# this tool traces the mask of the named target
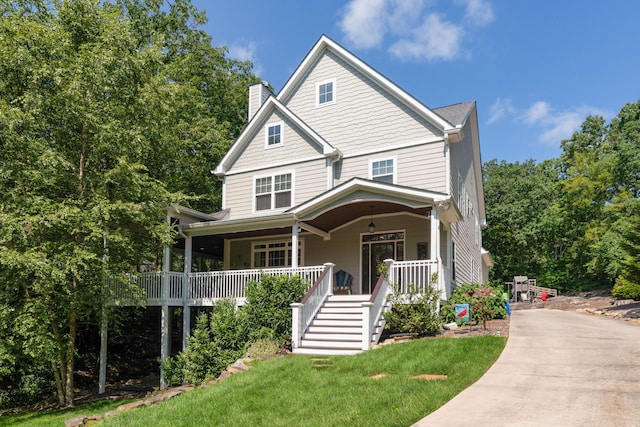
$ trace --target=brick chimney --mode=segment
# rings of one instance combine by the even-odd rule
[[[269,88],[269,83],[265,81],[261,81],[260,83],[253,85],[249,87],[249,97],[248,118],[249,122],[252,119],[262,105],[266,100],[272,93]]]

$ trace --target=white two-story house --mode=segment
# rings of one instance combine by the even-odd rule
[[[476,102],[466,102],[431,109],[329,38],[322,35],[280,91],[274,95],[265,83],[250,87],[249,124],[212,172],[222,181],[222,211],[212,216],[180,208],[173,209],[169,216],[180,221],[180,247],[184,252],[185,272],[164,271],[164,288],[148,289],[149,301],[165,307],[182,306],[185,310],[185,342],[188,331],[188,309],[230,294],[242,299],[245,282],[261,272],[298,272],[315,285],[302,303],[294,306],[294,352],[312,348],[311,352],[321,352],[313,341],[320,341],[309,328],[318,327],[318,315],[330,299],[351,300],[360,316],[354,343],[328,346],[354,351],[369,348],[375,338],[386,289],[380,290],[377,265],[387,260],[389,279],[405,289],[409,285],[438,287],[445,301],[458,283],[483,282],[492,258],[482,249],[481,232],[485,216]],[[224,271],[206,272],[200,267],[205,259],[216,259]],[[353,326],[345,316],[342,324]],[[328,316],[339,323],[338,316]]]

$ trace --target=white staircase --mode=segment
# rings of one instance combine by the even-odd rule
[[[363,345],[362,333],[363,329],[363,322],[362,303],[369,301],[370,295],[332,295],[322,306],[301,339],[300,346],[294,349],[292,353],[299,354],[328,355],[355,354],[361,352]],[[369,338],[372,342],[378,339],[384,325],[382,319],[379,319],[377,326]]]

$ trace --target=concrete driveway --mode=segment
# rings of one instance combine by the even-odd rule
[[[508,343],[498,360],[481,379],[439,409],[418,422],[416,426],[640,426],[640,327],[624,321],[567,311],[538,309],[512,312]]]

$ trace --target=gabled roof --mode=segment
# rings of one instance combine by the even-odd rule
[[[449,122],[429,108],[384,76],[363,61],[358,58],[327,36],[323,34],[286,83],[280,92],[277,96],[278,100],[286,103],[289,97],[291,96],[321,55],[326,51],[329,50],[346,62],[358,70],[376,84],[439,129],[445,133],[458,134],[459,128]]]
[[[264,103],[245,129],[242,133],[230,148],[216,168],[212,171],[215,175],[220,177],[225,175],[232,164],[237,157],[246,147],[250,143],[252,135],[257,131],[259,126],[266,117],[274,111],[278,111],[293,123],[313,141],[317,144],[325,157],[337,157],[341,156],[341,152],[330,144],[278,100],[271,95]]]
[[[470,101],[468,102],[459,103],[448,106],[441,107],[433,109],[433,111],[446,120],[454,126],[459,127],[463,127],[472,111],[475,105],[475,101]]]

